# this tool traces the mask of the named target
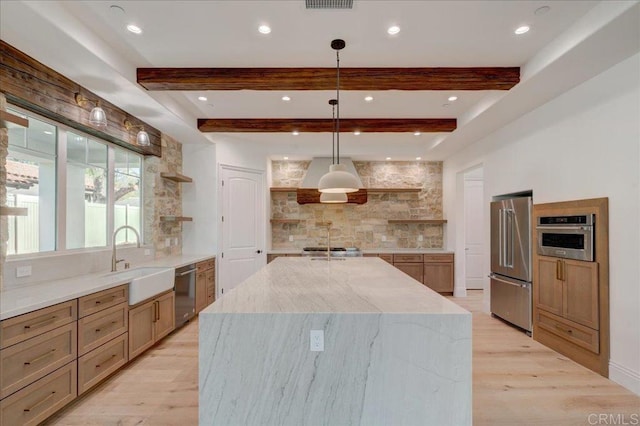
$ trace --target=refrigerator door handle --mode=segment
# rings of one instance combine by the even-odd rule
[[[505,211],[506,217],[506,222],[507,232],[506,245],[507,247],[505,257],[505,266],[513,269],[514,251],[514,217],[515,213],[512,209],[508,209]]]
[[[498,276],[494,274],[490,274],[488,277],[497,281],[510,285],[523,288],[527,288],[528,287],[528,283],[519,283],[505,280],[498,277]]]
[[[499,245],[498,243],[499,249],[499,266],[502,267],[504,266],[503,260],[504,252],[504,209],[499,209],[499,216],[498,214],[499,222],[499,227],[498,225],[499,233]]]

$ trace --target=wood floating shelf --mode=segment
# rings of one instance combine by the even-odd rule
[[[28,214],[28,209],[26,208],[16,207],[12,207],[2,206],[4,207],[0,207],[0,216],[27,216]]]
[[[297,224],[303,221],[299,219],[271,219],[270,221],[271,223],[280,224]]]
[[[298,188],[296,192],[297,196],[296,197],[298,204],[316,204],[320,203],[321,193],[317,189],[309,188]],[[347,203],[342,204],[364,204],[368,201],[367,193],[367,189],[359,189],[357,192],[347,193]]]
[[[369,188],[367,189],[369,193],[417,193],[422,191],[422,189],[420,188]]]
[[[193,217],[179,216],[160,216],[160,221],[163,222],[189,222],[193,221]]]
[[[400,219],[396,219],[394,220],[388,220],[389,225],[390,224],[435,224],[435,225],[439,224],[443,224],[447,223],[447,220],[443,219],[405,219],[407,220]]]
[[[164,173],[164,172],[160,174],[162,178],[177,182],[184,183],[189,183],[193,182],[193,179],[191,178],[178,173]]]
[[[417,193],[423,190],[420,188],[364,188],[369,193]],[[294,187],[271,187],[269,192],[287,192],[285,193],[297,192],[298,188]]]
[[[29,123],[28,119],[24,118],[18,116],[3,110],[0,110],[0,128],[8,128],[8,122],[18,126],[25,127],[25,128],[29,127]]]

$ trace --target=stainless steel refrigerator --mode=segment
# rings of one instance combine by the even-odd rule
[[[530,335],[532,328],[532,285],[531,256],[531,219],[532,197],[517,197],[491,202],[491,259],[490,292],[490,309],[493,314],[525,330]]]

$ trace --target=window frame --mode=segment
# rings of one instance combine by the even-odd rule
[[[56,149],[55,153],[56,173],[56,215],[55,250],[7,255],[7,260],[16,260],[39,257],[47,257],[72,253],[84,253],[108,250],[112,249],[115,213],[115,149],[126,150],[128,155],[132,154],[140,157],[140,227],[139,232],[142,246],[145,240],[144,205],[144,172],[145,156],[136,152],[86,133],[8,102],[7,108],[23,115],[34,118],[56,127]],[[68,249],[66,239],[67,229],[67,137],[68,131],[107,146],[107,231],[106,240],[107,244],[103,246]],[[136,243],[125,243],[117,245],[124,247],[134,247]]]

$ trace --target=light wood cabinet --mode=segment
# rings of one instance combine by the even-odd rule
[[[423,273],[424,267],[423,263],[395,263],[395,267],[402,271],[414,279],[422,283],[423,279]]]
[[[445,293],[449,293],[453,292],[454,274],[454,267],[453,263],[424,263],[424,271],[423,284],[437,292]]]
[[[78,394],[80,395],[96,385],[128,362],[128,334],[124,333],[112,340],[78,359]]]
[[[4,320],[0,323],[0,348],[5,348],[15,344],[73,322],[77,320],[77,302],[74,298],[74,300],[62,303],[12,318]]]
[[[78,301],[78,317],[81,318],[103,310],[121,303],[128,302],[128,285],[123,285],[116,287],[82,297]]]
[[[79,356],[83,355],[119,336],[128,331],[128,306],[125,302],[83,318],[78,321],[78,352]]]
[[[198,263],[196,266],[197,270],[196,277],[196,288],[195,301],[196,313],[198,313],[207,306],[215,301],[215,257]]]
[[[0,362],[2,374],[0,378],[1,387],[0,392],[0,398],[4,398],[16,391],[45,376],[77,358],[77,340],[76,323],[71,323],[46,333],[22,342],[0,351]]]
[[[77,363],[74,361],[59,369],[8,397],[0,401],[0,425],[22,425],[26,426],[37,425],[77,397]]]
[[[609,314],[608,200],[604,198],[533,205],[533,223],[543,216],[567,216],[591,214],[595,215],[594,236],[594,262],[544,256],[533,252],[533,338],[603,376],[608,377],[609,359]]]
[[[538,270],[537,291],[537,307],[541,309],[595,330],[599,329],[598,288],[598,264],[594,262],[589,262],[538,256],[537,266]]]
[[[175,329],[175,293],[171,291],[132,307],[129,311],[129,332],[128,336],[129,346],[129,359],[131,360],[148,349],[155,343]]]

